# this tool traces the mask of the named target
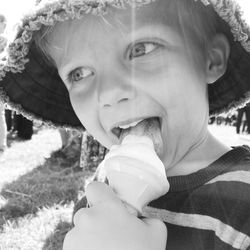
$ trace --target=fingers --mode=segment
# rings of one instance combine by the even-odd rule
[[[90,207],[92,207],[97,204],[103,203],[104,201],[112,199],[111,197],[113,196],[112,192],[113,192],[106,184],[99,182],[91,182],[91,183],[87,185],[85,192],[86,197],[88,203]],[[84,220],[88,220],[89,217],[92,212],[93,209],[85,208],[81,208],[75,213],[73,218],[73,222],[75,226],[79,225]]]
[[[141,220],[145,221],[143,222],[145,223],[154,231],[155,228],[157,230],[155,231],[162,232],[163,234],[167,234],[167,228],[165,224],[161,220],[152,218],[145,218]]]
[[[105,202],[109,202],[114,201],[112,202],[119,201],[119,200],[115,193],[114,192],[111,187],[104,183],[98,182],[93,182],[87,185],[85,192],[89,205],[92,206]]]
[[[127,211],[124,205],[114,192],[111,187],[104,183],[100,182],[92,182],[86,187],[85,194],[88,202],[90,206],[90,208],[83,208],[78,210],[75,214],[73,218],[73,222],[75,226],[80,225],[82,221],[85,221],[85,224],[91,219],[95,216],[98,215],[98,212],[101,208],[102,214],[109,213],[112,211],[117,213],[118,211],[121,213],[125,211],[123,210]]]
[[[148,225],[148,227],[151,233],[150,234],[155,241],[159,243],[159,246],[166,246],[167,242],[167,234],[168,234],[166,225],[161,221],[158,219],[149,218],[145,218],[144,220],[143,218],[144,223]],[[158,249],[158,248],[151,248],[154,249]]]

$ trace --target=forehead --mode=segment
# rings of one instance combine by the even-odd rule
[[[128,7],[125,9],[117,9],[113,7],[108,7],[108,10],[106,14],[102,16],[96,16],[89,14],[78,20],[71,20],[60,23],[60,22],[55,25],[47,40],[50,45],[50,50],[53,46],[53,56],[59,57],[55,51],[58,50],[61,58],[62,51],[69,48],[70,44],[92,45],[101,41],[103,41],[107,38],[115,37],[117,36],[122,37],[130,35],[132,38],[135,32],[136,33],[140,32],[140,30],[151,29],[156,25],[165,25],[170,22],[172,17],[167,14],[169,6],[168,0],[157,0],[154,2],[143,6],[139,8],[134,8]]]

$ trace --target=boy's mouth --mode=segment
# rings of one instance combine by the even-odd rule
[[[127,135],[148,136],[153,141],[155,150],[158,155],[161,154],[163,142],[162,143],[161,128],[161,121],[160,117],[149,117],[151,118],[141,119],[128,124],[120,125],[112,129],[112,133],[119,139],[120,143],[122,142],[123,138]]]
[[[121,125],[119,125],[115,127],[111,130],[114,135],[120,140],[122,140],[125,135],[130,134],[142,135],[148,132],[153,123],[156,127],[156,123],[160,129],[161,125],[160,118],[158,117],[152,117],[144,119],[143,119],[139,119],[136,121],[135,121]]]

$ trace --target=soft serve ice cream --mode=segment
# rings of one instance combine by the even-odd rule
[[[122,131],[119,138],[120,138],[120,142],[122,143],[122,140],[128,135],[145,136],[151,139],[153,143],[154,149],[158,156],[160,156],[162,153],[163,147],[163,143],[160,128],[159,118],[151,118],[142,121],[137,124],[136,126],[128,128]]]
[[[151,201],[158,198],[166,193],[170,187],[166,177],[164,165],[156,154],[155,149],[160,152],[162,147],[161,137],[159,134],[159,123],[154,119],[149,119],[141,122],[134,127],[123,131],[120,136],[121,141],[121,145],[113,145],[102,163],[104,167],[110,185],[121,199],[122,200],[138,213],[141,213],[144,206],[146,206]]]

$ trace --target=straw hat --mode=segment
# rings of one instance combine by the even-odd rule
[[[16,32],[15,39],[9,43],[6,50],[6,54],[0,62],[0,98],[11,107],[31,119],[36,119],[41,120],[51,125],[67,127],[79,129],[83,129],[81,123],[75,114],[71,106],[67,90],[59,76],[57,71],[48,64],[34,44],[33,37],[34,32],[38,31],[43,25],[52,26],[57,22],[61,22],[70,19],[80,18],[89,13],[96,15],[108,12],[107,6],[112,6],[118,8],[123,8],[128,4],[135,6],[149,4],[154,0],[47,0],[43,0],[34,7],[34,11],[23,17]],[[220,22],[232,33],[228,35],[231,48],[227,71],[215,84],[209,85],[209,109],[211,115],[215,115],[232,110],[243,105],[250,100],[250,29],[247,23],[242,19],[242,11],[236,0],[189,0],[192,1],[199,1],[206,6],[211,5],[220,18]]]

